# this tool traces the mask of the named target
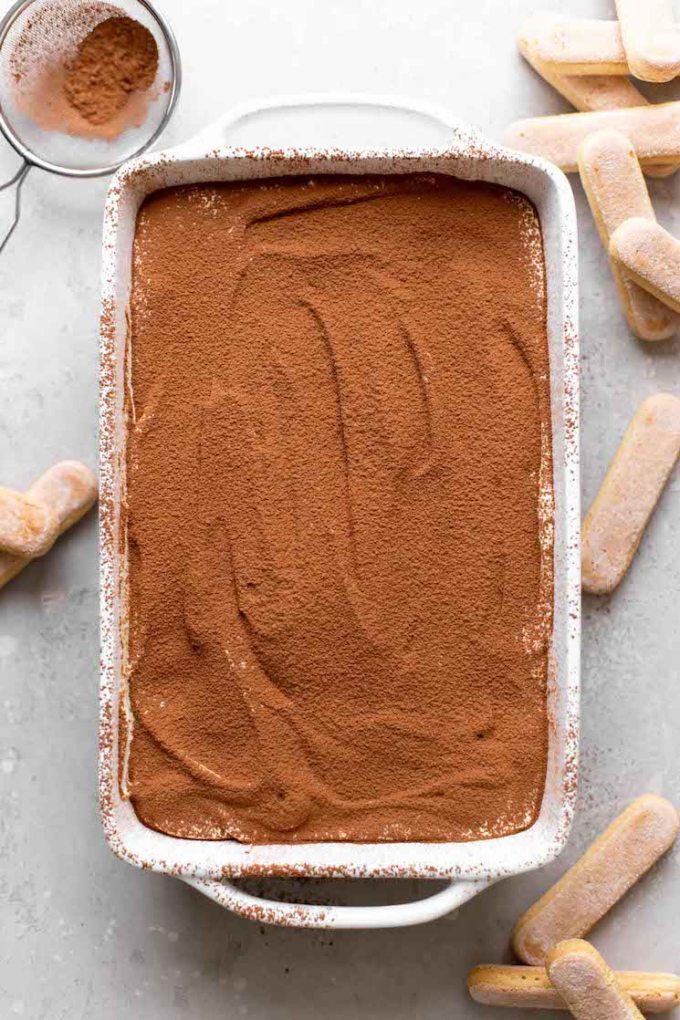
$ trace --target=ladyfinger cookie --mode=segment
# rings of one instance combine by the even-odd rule
[[[531,31],[518,35],[518,46],[520,53],[540,76],[579,111],[583,112],[626,108],[649,105],[648,100],[627,77],[594,75],[567,75],[559,72],[550,65],[542,62],[530,46]],[[666,178],[677,172],[678,164],[646,166],[644,175],[655,178]]]
[[[585,935],[632,886],[672,845],[677,835],[680,822],[677,811],[670,802],[657,795],[646,794],[633,801],[596,840],[576,864],[521,917],[515,927],[512,939],[513,948],[519,960],[532,965],[543,965],[551,949],[562,940]]]
[[[642,166],[675,163],[680,162],[680,101],[659,104],[652,104],[622,109],[572,113],[516,121],[505,133],[505,142],[511,147],[547,158],[567,172],[576,171],[578,164],[578,150],[588,134],[603,129],[616,129],[629,137]]]
[[[680,72],[680,30],[675,24],[672,0],[616,0],[616,7],[622,39],[630,72],[639,79],[651,82],[666,82],[676,77]]]
[[[521,54],[540,76],[575,107],[579,111],[584,112],[602,110],[627,108],[646,105],[647,100],[627,77],[612,77],[597,75],[568,75],[543,62],[532,49],[526,37],[520,36],[518,40],[518,47]]]
[[[480,1004],[513,1008],[566,1010],[568,1006],[553,986],[544,967],[496,965],[479,965],[468,973],[467,984],[471,997]],[[624,971],[615,973],[617,982],[632,999],[643,1013],[660,1013],[670,1011],[680,1003],[680,977],[674,974]]]
[[[40,556],[47,552],[56,539],[58,532],[57,521],[49,506],[23,494],[0,486],[0,550],[17,556],[30,557]]]
[[[56,520],[58,535],[63,534],[93,506],[97,498],[98,488],[96,478],[86,466],[76,461],[66,461],[57,464],[40,477],[29,490],[27,494],[28,498],[49,508]],[[8,553],[0,553],[0,589],[25,568],[33,557],[15,556]]]
[[[642,402],[624,435],[595,500],[584,521],[582,532],[582,588],[589,594],[609,594],[620,583],[629,567],[648,522],[680,452],[680,397],[666,393],[658,393]]]
[[[526,20],[520,31],[521,43],[529,47],[539,60],[561,74],[577,76],[585,75],[626,76],[629,72],[626,54],[618,22],[575,18],[549,14],[537,14]]]
[[[610,254],[614,260],[628,272],[638,285],[676,312],[680,312],[680,241],[658,224],[635,215],[620,225],[612,234],[609,247]]]
[[[564,1000],[576,1020],[643,1020],[643,1016],[628,993],[619,985],[613,972],[595,948],[580,939],[571,939],[561,943],[550,952],[546,964],[546,969],[551,982]]]
[[[631,215],[655,222],[655,214],[636,154],[627,137],[619,132],[610,129],[596,132],[586,137],[578,152],[578,161],[581,180],[603,244],[608,254],[611,234]],[[641,339],[652,341],[669,338],[678,326],[674,315],[660,302],[638,286],[614,260],[609,259],[625,314],[631,329]]]

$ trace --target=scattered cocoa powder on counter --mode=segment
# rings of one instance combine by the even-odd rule
[[[158,45],[151,31],[110,3],[68,0],[64,3],[47,3],[26,25],[13,50],[10,62],[15,100],[19,109],[43,129],[89,138],[114,139],[128,128],[140,126],[147,117],[149,103],[157,96],[154,87],[159,65]]]
[[[259,842],[465,840],[504,835],[524,829],[537,818],[544,788],[547,754],[546,684],[552,616],[551,448],[544,264],[537,214],[526,198],[505,188],[429,174],[399,176],[310,176],[177,188],[152,194],[140,210],[134,247],[128,418],[126,520],[129,575],[129,703],[133,718],[125,786],[143,823],[174,836]]]

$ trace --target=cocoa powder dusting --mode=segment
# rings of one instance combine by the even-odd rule
[[[132,717],[125,786],[143,823],[179,837],[263,842],[428,840],[468,840],[508,834],[529,827],[540,811],[547,761],[546,681],[552,614],[551,491],[548,352],[541,238],[536,212],[524,197],[505,188],[429,174],[401,176],[317,176],[174,188],[152,194],[140,209],[135,239],[129,361],[126,527],[129,574],[128,702]]]
[[[110,121],[125,105],[131,93],[149,89],[154,82],[158,67],[158,46],[149,30],[129,17],[112,17],[98,24],[86,37],[80,45],[76,57],[67,68],[64,84],[64,93],[69,103],[90,123],[100,125]]]
[[[18,108],[45,130],[62,132],[86,138],[114,139],[127,129],[140,126],[146,118],[150,102],[156,97],[153,88],[159,65],[158,45],[150,30],[108,3],[71,1],[59,4],[47,4],[28,22],[12,53],[10,64]]]

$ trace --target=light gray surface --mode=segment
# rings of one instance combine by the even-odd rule
[[[98,638],[96,521],[92,515],[0,595],[0,806],[1,1016],[56,1020],[260,1017],[402,1018],[477,1017],[483,1012],[466,998],[464,975],[473,963],[505,960],[512,921],[565,867],[619,808],[644,789],[662,792],[680,804],[677,727],[680,720],[679,613],[680,577],[680,474],[676,472],[628,578],[612,599],[585,599],[582,781],[574,833],[564,857],[545,871],[507,881],[484,894],[453,917],[419,929],[382,933],[312,933],[264,929],[230,915],[174,880],[135,871],[113,858],[102,841],[96,804],[96,741]],[[180,141],[235,103],[278,93],[333,89],[393,93],[437,101],[496,136],[512,118],[568,109],[515,55],[513,37],[522,19],[536,8],[535,0],[285,0],[165,0],[163,7],[176,29],[185,62],[186,88],[165,142]],[[22,488],[55,460],[73,457],[96,463],[98,269],[103,182],[73,182],[33,173],[26,184],[24,223],[0,263],[0,484]],[[651,346],[633,341],[620,314],[608,269],[580,189],[576,187],[581,231],[584,498],[589,503],[627,422],[641,398],[661,388],[680,392],[680,341]],[[598,929],[594,939],[617,967],[680,971],[676,916],[680,905],[680,855],[665,860]],[[338,895],[353,902],[413,896],[416,883],[399,885],[296,887],[299,895]],[[680,234],[680,178],[652,186],[659,219]],[[607,0],[546,0],[546,7],[588,16],[612,16]],[[9,171],[16,161],[2,146],[0,168]]]

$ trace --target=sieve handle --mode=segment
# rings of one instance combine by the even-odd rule
[[[14,214],[10,225],[0,240],[0,255],[3,252],[20,221],[21,213],[21,197],[22,187],[30,169],[31,165],[25,159],[13,177],[0,186],[0,191],[5,191],[15,186]]]
[[[324,906],[276,901],[254,896],[245,892],[230,882],[181,876],[184,881],[223,907],[247,919],[284,927],[344,930],[373,930],[417,925],[438,919],[453,911],[491,885],[490,880],[454,880],[443,889],[423,899],[387,906]]]

